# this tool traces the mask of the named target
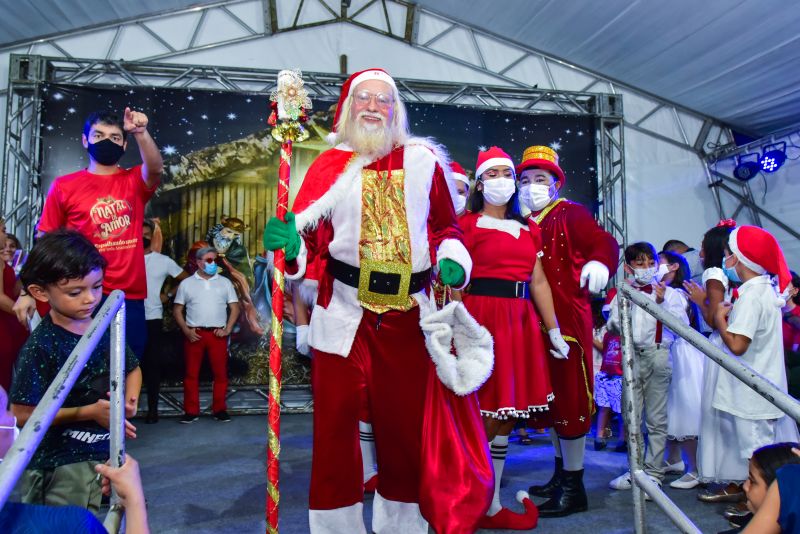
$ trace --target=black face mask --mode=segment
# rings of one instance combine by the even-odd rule
[[[143,245],[143,247],[146,249],[150,247],[151,245],[151,239],[145,238],[142,239]]]
[[[123,147],[115,143],[109,139],[106,139],[92,144],[88,144],[88,153],[98,164],[111,166],[117,164],[124,154],[125,150]]]

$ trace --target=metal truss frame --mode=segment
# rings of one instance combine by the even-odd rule
[[[721,172],[716,168],[718,162],[761,150],[764,146],[772,144],[797,131],[796,127],[783,130],[744,145],[738,146],[732,142],[718,146],[704,158],[708,174],[710,178],[709,185],[714,195],[720,218],[729,218],[736,219],[743,210],[747,210],[754,225],[763,226],[762,217],[800,241],[800,231],[791,227],[757,204],[750,186],[750,182],[743,182],[728,174]],[[736,201],[736,207],[729,215],[722,204],[721,193],[726,193]]]
[[[275,85],[278,71],[273,70],[106,60],[12,55],[8,97],[9,107],[6,130],[8,142],[4,149],[1,197],[9,217],[9,229],[30,242],[43,201],[39,164],[41,139],[39,112],[41,108],[41,85],[48,82],[93,86],[159,86],[268,94]],[[627,242],[625,215],[624,199],[624,161],[622,96],[616,95],[517,87],[480,85],[407,79],[397,79],[399,89],[406,102],[462,105],[491,109],[502,109],[534,114],[567,114],[596,117],[598,129],[598,186],[601,204],[600,221],[622,243]],[[313,98],[336,99],[345,75],[305,72],[306,86]]]
[[[234,415],[261,415],[267,413],[268,387],[251,385],[230,385],[226,397],[226,402],[230,413]],[[296,385],[290,384],[281,386],[281,397],[280,402],[282,414],[290,414],[309,413],[313,412],[313,399],[309,387],[305,385]],[[177,386],[161,387],[159,398],[159,416],[182,416],[185,412],[182,400],[183,387]],[[211,415],[212,393],[210,385],[200,388],[201,413]],[[139,413],[145,413],[147,409],[147,402],[140,398]]]

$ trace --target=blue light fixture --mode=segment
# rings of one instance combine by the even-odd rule
[[[785,155],[786,146],[785,142],[765,146],[762,157],[760,158],[759,163],[761,170],[768,173],[774,173],[783,165],[786,160],[786,153]]]
[[[734,177],[745,182],[750,180],[756,176],[761,170],[759,154],[755,153],[741,155],[737,159],[737,165],[733,172]]]

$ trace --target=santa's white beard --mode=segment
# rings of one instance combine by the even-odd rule
[[[365,126],[359,119],[364,115],[376,116],[362,112],[349,129],[347,137],[344,141],[356,152],[366,156],[371,156],[375,158],[383,157],[391,151],[393,144],[391,128],[387,125],[384,117],[380,116],[381,122],[374,125]]]

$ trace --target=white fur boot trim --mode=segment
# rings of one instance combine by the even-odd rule
[[[311,534],[367,534],[363,518],[363,503],[357,503],[347,507],[328,510],[321,510],[309,509],[309,525]]]
[[[428,534],[428,524],[422,516],[418,504],[387,500],[376,492],[373,501],[373,512],[372,531],[376,534]]]

